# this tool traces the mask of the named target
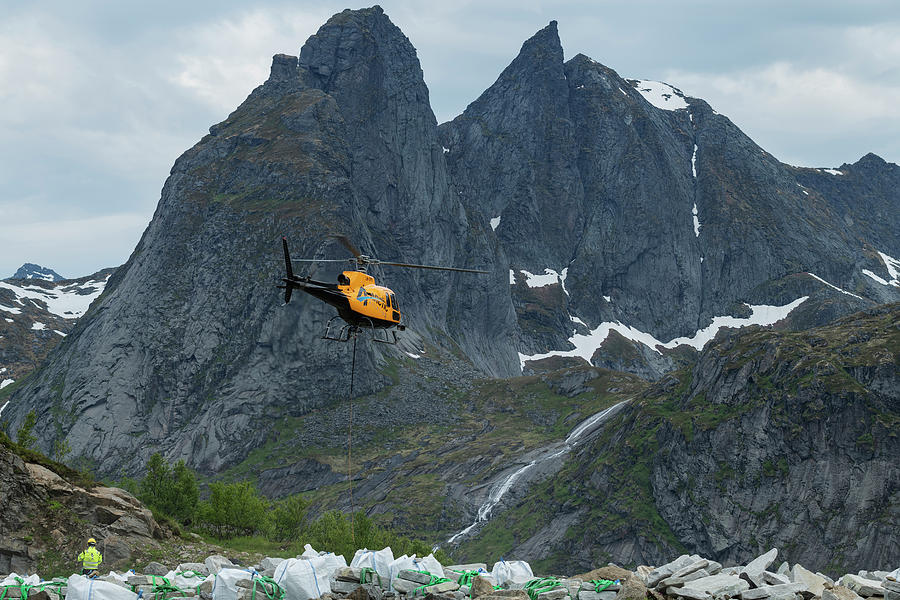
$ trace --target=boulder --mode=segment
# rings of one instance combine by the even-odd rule
[[[564,587],[560,587],[538,594],[537,600],[561,600],[569,595],[568,590]],[[613,600],[611,598],[607,600]]]
[[[743,572],[746,572],[754,574],[760,574],[771,566],[777,557],[778,553],[778,549],[774,548],[754,559],[743,568]]]
[[[647,596],[647,588],[638,577],[630,577],[623,580],[621,587],[616,596],[615,600],[644,600]]]
[[[213,555],[206,558],[204,563],[210,575],[217,575],[222,569],[235,567],[235,565],[232,561],[225,557],[220,555]]]
[[[896,593],[900,593],[900,582],[890,578],[885,578],[881,584],[886,590],[892,591]]]
[[[847,574],[841,578],[840,583],[856,593],[860,596],[864,597],[879,596],[884,596],[885,588],[881,587],[881,582],[860,577],[856,575]]]
[[[344,595],[350,594],[362,585],[358,582],[351,582],[343,580],[332,580],[330,583],[331,590],[336,593]]]
[[[740,578],[746,581],[750,584],[751,589],[758,588],[767,585],[764,574],[765,572],[758,574],[754,572],[742,571],[739,575]],[[783,583],[789,583],[787,580]]]
[[[470,598],[477,598],[489,595],[493,593],[493,586],[487,578],[479,575],[473,578],[470,588]]]
[[[363,585],[359,585],[356,590],[352,591],[348,596],[349,600],[382,600],[383,596],[383,592],[380,587],[370,584],[365,584]]]
[[[665,589],[681,587],[690,582],[699,579],[712,575],[703,569],[701,569],[684,576],[678,577],[674,576],[664,579],[657,585],[657,589]],[[670,595],[672,593],[667,591]]]
[[[695,580],[688,583],[683,587],[679,589],[678,594],[686,598],[691,598],[695,600],[704,600],[705,597],[711,596],[716,598],[726,596],[732,597],[737,595],[744,591],[749,589],[749,584],[745,581],[733,575],[717,574]]]
[[[801,583],[805,585],[807,590],[816,596],[821,596],[825,588],[827,581],[823,578],[808,570],[799,564],[795,564],[791,573],[791,578],[794,583]]]
[[[146,575],[165,576],[169,571],[168,567],[165,566],[160,563],[156,562],[149,562],[145,567],[142,572]]]
[[[862,600],[860,596],[850,589],[841,585],[837,585],[829,589],[824,590],[822,596],[822,600]]]
[[[408,569],[399,570],[398,578],[417,583],[419,586],[429,584],[432,580],[432,576],[429,574],[421,573],[417,571]]]
[[[763,579],[767,585],[781,585],[791,583],[791,581],[789,577],[768,571],[764,571],[762,574]]]
[[[659,582],[664,579],[673,575],[675,571],[701,558],[698,556],[682,555],[673,561],[656,568],[647,575],[646,587],[651,588],[656,587]]]

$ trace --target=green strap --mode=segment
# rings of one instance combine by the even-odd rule
[[[550,577],[548,578],[535,578],[526,583],[523,589],[526,591],[532,600],[537,600],[537,598],[540,594],[557,588],[564,587],[558,579],[554,577]]]
[[[256,591],[258,586],[261,587],[263,592],[268,600],[283,600],[286,591],[272,578],[262,575],[258,575],[252,578],[252,583],[251,600],[256,600]]]
[[[597,580],[590,580],[589,583],[595,586],[595,592],[599,593],[603,591],[609,587],[614,584],[618,584],[620,582],[617,580],[615,581],[603,579]]]
[[[453,581],[450,579],[438,577],[434,575],[427,571],[421,570],[423,571],[412,571],[414,572],[430,576],[430,582],[420,586],[414,589],[410,594],[414,596],[421,592],[423,596],[425,588],[442,583],[449,582]]]
[[[470,571],[453,571],[456,573],[461,573],[456,582],[461,586],[471,586],[473,580],[480,572],[476,570],[472,570]]]
[[[374,568],[368,567],[362,567],[361,570],[360,580],[360,584],[375,583],[375,578],[377,577],[379,587],[383,584],[380,576]],[[367,577],[371,572],[372,576],[367,583]]]
[[[18,586],[20,590],[21,596],[20,596],[23,600],[27,599],[28,594],[28,590],[34,586],[25,583],[23,578],[17,576],[13,578],[18,582]]]

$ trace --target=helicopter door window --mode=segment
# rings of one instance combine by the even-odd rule
[[[396,300],[393,294],[389,294],[388,296],[389,300],[389,305],[395,310],[399,310]]]

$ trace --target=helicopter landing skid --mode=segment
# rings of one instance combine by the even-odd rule
[[[396,345],[398,341],[395,331],[391,331],[389,337],[387,330],[383,330],[385,335],[380,337],[379,333],[379,329],[375,328],[371,320],[367,319],[369,322],[369,327],[348,324],[344,323],[340,328],[332,328],[333,320],[341,318],[338,316],[334,316],[327,322],[325,331],[321,339],[335,341],[346,342],[359,336],[359,334],[367,330],[371,332],[371,339],[373,342]]]

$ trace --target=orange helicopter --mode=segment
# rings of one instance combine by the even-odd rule
[[[386,331],[395,328],[401,331],[405,329],[395,294],[391,289],[376,284],[374,278],[366,272],[368,265],[378,265],[487,274],[482,270],[381,261],[363,254],[343,235],[331,235],[337,239],[353,254],[353,258],[343,259],[291,259],[286,238],[282,238],[286,275],[282,280],[284,285],[275,286],[285,290],[285,304],[290,303],[293,289],[299,289],[335,307],[339,313],[327,321],[323,339],[347,341],[364,329],[372,329],[374,342],[397,344],[396,332],[392,330],[392,338],[387,338]],[[293,274],[292,262],[318,263],[323,262],[348,262],[355,263],[356,269],[341,272],[336,284],[313,280],[309,277],[299,277]],[[336,332],[332,333],[332,323],[338,317],[346,323]],[[385,330],[385,337],[381,338],[376,333],[381,330]]]

